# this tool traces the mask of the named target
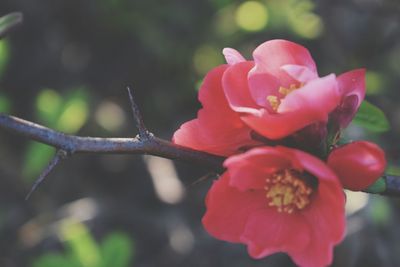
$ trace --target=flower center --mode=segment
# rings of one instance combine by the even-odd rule
[[[279,212],[285,212],[290,214],[294,211],[304,209],[310,202],[310,197],[313,189],[307,182],[303,176],[299,172],[292,170],[286,169],[275,173],[270,177],[266,179],[266,184],[265,188],[266,192],[266,196],[269,201],[268,206],[275,206]]]
[[[292,84],[287,88],[283,87],[279,87],[278,92],[283,96],[282,98],[286,97],[289,94],[295,90],[303,86],[303,84],[298,85]],[[281,102],[279,97],[273,95],[269,95],[268,97],[267,95],[267,100],[274,111],[277,111]]]

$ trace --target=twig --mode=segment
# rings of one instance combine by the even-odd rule
[[[67,152],[61,149],[59,150],[58,150],[52,160],[50,161],[48,165],[43,171],[40,176],[36,179],[31,188],[31,189],[27,195],[26,194],[25,200],[28,200],[32,194],[36,189],[44,180],[54,168],[60,161],[61,160],[67,158],[68,154]]]
[[[218,177],[218,174],[214,172],[209,172],[211,173],[208,173],[202,176],[190,184],[190,188],[191,187],[195,186],[209,179],[213,178],[213,179]]]
[[[385,180],[386,188],[384,192],[380,193],[382,195],[389,196],[393,196],[400,197],[400,176],[386,175],[382,177]]]
[[[136,124],[136,126],[138,130],[138,137],[140,140],[144,140],[150,138],[151,136],[150,132],[147,129],[142,118],[142,116],[137,104],[134,100],[133,95],[129,86],[127,89],[131,106],[133,117]]]

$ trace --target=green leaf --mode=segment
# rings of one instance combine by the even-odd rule
[[[367,101],[363,101],[354,119],[353,118],[353,123],[374,132],[384,132],[390,129],[390,125],[388,120],[383,112],[379,108],[372,104]]]
[[[125,234],[116,232],[109,235],[104,239],[101,245],[102,259],[103,259],[102,264],[103,267],[113,266],[114,267],[128,267],[132,258],[134,250],[133,244],[129,237]]]
[[[377,180],[364,191],[366,192],[376,194],[378,194],[384,192],[386,189],[386,182],[384,178],[382,177]]]
[[[0,18],[0,39],[4,37],[8,32],[21,23],[22,23],[23,17],[22,13],[18,12],[14,12],[1,17]]]

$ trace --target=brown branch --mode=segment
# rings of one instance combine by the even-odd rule
[[[205,166],[217,171],[222,170],[223,157],[218,156],[180,146],[154,136],[150,135],[148,139],[140,140],[137,137],[133,138],[114,138],[84,137],[65,134],[43,126],[16,117],[3,114],[0,113],[0,128],[7,130],[11,132],[59,149],[61,149],[71,154],[78,153],[103,153],[126,154],[148,154],[171,159],[181,160]]]

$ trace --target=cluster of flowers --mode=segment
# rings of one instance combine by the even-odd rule
[[[386,163],[384,152],[375,144],[361,140],[339,146],[340,132],[350,123],[365,96],[365,70],[359,69],[347,72],[337,77],[333,74],[322,77],[318,76],[316,65],[307,49],[295,43],[283,40],[272,40],[262,44],[253,51],[253,61],[248,61],[236,50],[229,48],[223,50],[227,63],[209,71],[199,91],[199,99],[203,106],[196,119],[185,123],[174,134],[173,141],[178,144],[198,150],[228,157],[224,163],[226,170],[213,184],[206,198],[207,211],[203,218],[204,227],[212,236],[225,241],[247,244],[249,255],[255,258],[261,258],[277,252],[286,252],[298,266],[327,266],[332,262],[333,247],[343,239],[345,228],[345,197],[343,189],[364,190],[383,174]]]

